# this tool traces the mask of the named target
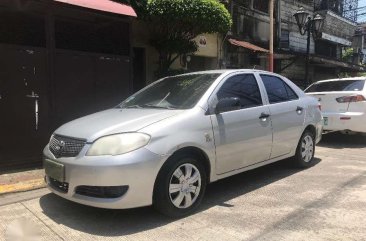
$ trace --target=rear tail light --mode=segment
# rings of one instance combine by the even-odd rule
[[[356,102],[365,101],[366,99],[363,95],[356,95],[352,96],[345,96],[337,98],[336,99],[337,102],[340,103]]]

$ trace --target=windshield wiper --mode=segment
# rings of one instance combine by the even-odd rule
[[[139,105],[132,105],[130,106],[119,106],[119,108],[126,109],[130,109],[135,108],[140,109],[143,107]]]
[[[160,106],[148,104],[145,104],[141,106],[144,107],[153,108],[160,109],[174,109],[176,108],[165,106]]]
[[[128,106],[123,106],[121,105],[116,108],[127,109],[135,109],[133,108],[138,109],[148,108],[163,109],[175,109],[177,108],[166,106],[160,106],[149,104],[136,105],[138,104],[134,105]]]

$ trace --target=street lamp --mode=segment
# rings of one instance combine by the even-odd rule
[[[310,14],[305,11],[303,7],[301,7],[293,16],[295,17],[296,21],[297,24],[301,35],[303,35],[307,34],[307,44],[306,59],[305,80],[307,85],[309,85],[310,84],[308,76],[309,74],[309,69],[310,49],[310,38],[312,33],[314,37],[319,37],[320,32],[324,21],[324,19],[320,14],[316,14],[313,18],[309,16]]]

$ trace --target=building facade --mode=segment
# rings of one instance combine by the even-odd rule
[[[357,28],[357,24],[344,16],[343,6],[345,1],[315,0],[279,0],[275,2],[274,25],[275,31],[274,39],[275,45],[275,72],[282,74],[286,76],[302,87],[306,87],[305,76],[305,64],[307,48],[307,35],[301,35],[295,19],[294,14],[302,7],[311,17],[320,14],[324,20],[320,33],[311,37],[309,52],[310,52],[309,77],[310,83],[322,79],[333,78],[338,76],[343,72],[354,73],[366,70],[358,61],[349,62],[342,60],[342,54],[348,48],[357,45],[355,35]],[[263,51],[260,48],[269,49],[269,25],[268,0],[234,0],[229,3],[228,7],[231,11],[234,23],[231,38],[243,42],[242,47],[234,45],[228,40],[225,45],[225,55],[222,60],[227,68],[253,68],[268,69],[268,54]],[[260,47],[259,50],[248,45],[251,44]]]

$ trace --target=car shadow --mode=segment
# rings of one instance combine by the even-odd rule
[[[40,198],[40,205],[44,214],[57,223],[82,232],[102,236],[120,236],[132,234],[166,225],[176,220],[162,215],[154,210],[152,207],[147,207],[124,210],[116,210],[102,209],[86,206],[69,201],[50,193]],[[211,184],[207,187],[206,194],[200,208],[196,211],[198,213],[215,206],[220,206],[232,209],[233,205],[227,203],[232,199],[241,196],[302,171],[304,169],[296,169],[291,166],[291,160],[288,159],[230,177]],[[319,163],[321,159],[315,158],[314,166]]]
[[[349,135],[343,134],[339,132],[331,132],[333,133],[324,134],[320,143],[318,143],[318,146],[323,147],[339,149],[350,148],[365,148],[366,146],[366,136],[364,136],[360,134]]]

